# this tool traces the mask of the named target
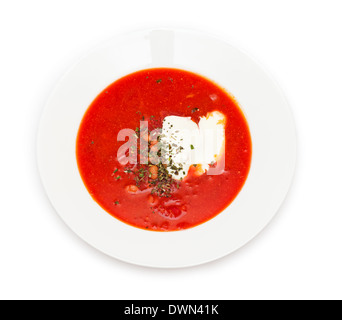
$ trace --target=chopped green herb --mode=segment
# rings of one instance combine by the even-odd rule
[[[213,160],[210,164],[210,166],[214,166],[216,162],[214,161]]]
[[[162,79],[159,79],[155,81],[158,83],[158,84],[162,82]]]
[[[119,204],[119,201],[116,201],[114,202],[116,206],[117,205]]]
[[[114,172],[115,173],[119,170],[117,169],[115,169]]]
[[[91,141],[92,146],[94,143],[94,141]]]
[[[122,177],[120,176],[118,176],[117,175],[116,180],[118,180]]]
[[[153,214],[155,214],[155,212],[152,206],[149,208],[151,209]]]
[[[195,149],[193,145],[191,144],[190,146],[191,150],[194,150]]]

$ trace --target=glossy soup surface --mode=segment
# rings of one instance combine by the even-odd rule
[[[205,222],[219,214],[231,203],[241,190],[247,178],[250,167],[252,151],[251,138],[247,122],[236,101],[221,88],[204,77],[183,70],[159,68],[140,71],[126,76],[116,81],[99,94],[88,109],[81,123],[78,134],[76,155],[80,173],[86,187],[93,199],[105,210],[114,217],[130,225],[147,230],[160,231],[172,231],[190,228]],[[150,165],[140,164],[131,164],[121,165],[117,157],[117,150],[126,142],[116,139],[120,130],[127,128],[134,130],[139,127],[141,119],[149,122],[149,130],[162,127],[163,119],[168,116],[190,117],[196,122],[202,117],[213,111],[218,111],[226,116],[225,139],[225,170],[219,175],[197,175],[195,166],[190,167],[188,175],[181,181],[171,181],[167,184],[168,192],[163,195],[154,191],[156,181],[151,178]]]

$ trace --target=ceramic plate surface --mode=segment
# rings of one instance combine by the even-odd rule
[[[199,265],[222,257],[238,249],[252,239],[268,224],[279,208],[289,189],[295,169],[296,153],[296,140],[294,123],[289,106],[279,87],[259,65],[241,50],[221,39],[198,31],[168,28],[155,29],[151,28],[120,35],[103,44],[85,56],[61,79],[49,99],[42,117],[38,137],[38,161],[41,178],[51,203],[64,222],[80,237],[92,246],[110,256],[131,263],[151,267],[172,268]],[[167,67],[187,70],[209,78],[232,94],[237,100],[247,119],[251,133],[253,150],[251,168],[248,178],[241,192],[229,207],[210,221],[196,227],[182,231],[172,232],[150,232],[130,226],[114,218],[100,207],[89,194],[83,183],[76,163],[76,138],[81,121],[88,107],[102,90],[119,78],[136,71],[156,67]]]

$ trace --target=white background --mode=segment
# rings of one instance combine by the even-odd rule
[[[209,0],[175,0],[171,1],[153,0],[118,1],[114,0],[50,0],[12,1],[0,0],[0,132],[1,136],[0,213],[0,299],[342,299],[342,150],[341,146],[342,128],[342,4],[340,0],[290,0],[286,1],[272,0]],[[38,176],[35,154],[37,127],[47,97],[60,77],[86,51],[126,29],[166,24],[197,28],[224,36],[259,60],[281,85],[292,107],[296,122],[298,137],[298,164],[293,185],[285,202],[275,219],[257,238],[235,253],[218,261],[198,267],[175,270],[149,269],[130,265],[105,256],[86,244],[70,231],[54,211],[45,195]]]

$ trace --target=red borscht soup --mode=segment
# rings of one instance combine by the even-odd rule
[[[235,99],[219,86],[206,78],[188,71],[166,68],[158,68],[139,71],[121,78],[110,85],[98,95],[86,112],[80,126],[77,139],[76,152],[78,167],[85,186],[92,197],[104,210],[114,217],[132,226],[151,231],[173,231],[187,229],[203,223],[223,212],[237,196],[245,184],[250,168],[252,153],[251,138],[247,122]]]

